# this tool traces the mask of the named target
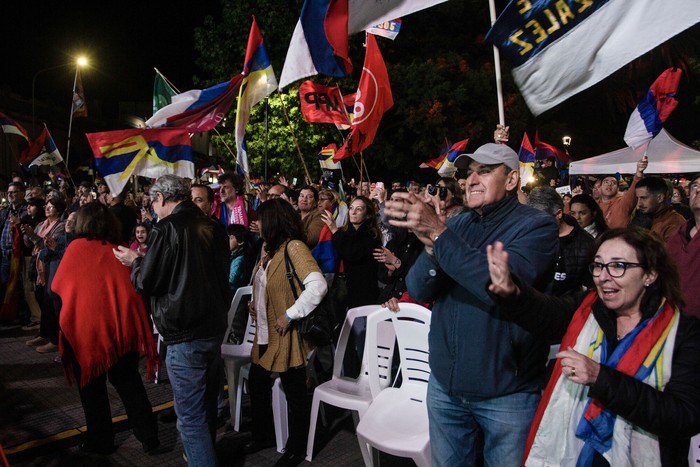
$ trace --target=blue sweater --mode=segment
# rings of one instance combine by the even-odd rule
[[[503,242],[508,253],[511,270],[525,281],[541,289],[550,277],[558,249],[558,226],[553,216],[519,203],[515,196],[508,196],[504,199],[484,207],[481,216],[472,211],[448,220],[447,227],[434,244],[434,258],[422,252],[406,278],[410,296],[420,302],[435,301],[429,338],[431,373],[451,393],[474,399],[492,398],[519,392],[537,392],[543,387],[548,344],[507,320],[488,294],[489,276],[486,254],[486,246],[498,240]]]

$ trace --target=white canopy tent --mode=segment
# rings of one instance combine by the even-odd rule
[[[613,174],[617,172],[624,174],[634,174],[636,170],[636,164],[644,155],[646,150],[649,161],[645,174],[674,174],[700,172],[700,151],[694,149],[683,144],[674,138],[663,129],[648,145],[644,144],[636,148],[628,147],[579,161],[572,162],[569,166],[569,175]]]

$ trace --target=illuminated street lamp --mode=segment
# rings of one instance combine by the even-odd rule
[[[35,127],[35,86],[36,80],[39,74],[52,70],[69,66],[76,64],[79,68],[87,65],[87,57],[81,56],[74,62],[70,62],[46,68],[40,70],[35,73],[32,80],[32,131],[35,137],[36,136]]]
[[[76,110],[84,104],[84,102],[76,102],[76,89],[79,72],[80,68],[86,66],[88,62],[87,58],[84,56],[79,56],[76,61],[76,70],[74,80],[72,93],[71,98],[71,105],[69,125],[67,139],[67,145],[65,163],[67,168],[69,159],[70,149],[70,144],[72,127],[73,115]],[[84,98],[81,95],[80,98]]]
[[[562,142],[564,146],[568,149],[569,145],[570,146],[572,139],[570,136],[565,136],[562,138]]]

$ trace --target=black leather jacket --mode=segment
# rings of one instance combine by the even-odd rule
[[[167,345],[224,335],[226,329],[227,313],[231,299],[231,294],[228,284],[228,259],[229,255],[228,238],[222,225],[204,214],[193,202],[186,200],[177,205],[170,215],[159,221],[154,227],[148,238],[148,253],[142,258],[137,258],[132,265],[131,279],[137,291],[150,298],[151,311],[156,327]]]

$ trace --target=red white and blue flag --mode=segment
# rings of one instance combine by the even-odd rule
[[[469,140],[469,138],[458,142],[451,146],[444,158],[443,162],[438,168],[438,174],[443,177],[452,177],[456,173],[457,169],[454,164],[454,162],[458,156],[464,153]]]
[[[639,104],[631,114],[625,133],[624,139],[629,147],[635,148],[649,141],[660,132],[665,121],[678,104],[675,96],[682,73],[680,69],[668,68],[654,82]]]
[[[235,134],[237,149],[237,164],[243,173],[248,173],[249,169],[245,136],[245,128],[249,119],[251,108],[277,89],[277,82],[268,56],[264,45],[262,36],[256,22],[255,16],[251,25],[242,75],[243,79],[239,91],[236,115],[236,130]]]
[[[5,113],[0,112],[0,126],[5,134],[12,134],[20,136],[28,142],[30,138],[26,130],[19,124],[15,121],[4,114]]]
[[[295,81],[318,74],[336,77],[347,76],[352,70],[352,65],[348,57],[348,36],[366,30],[384,22],[398,18],[443,2],[447,0],[412,0],[390,1],[342,0],[306,0],[299,19],[292,36],[278,86],[283,89]]]
[[[518,154],[519,161],[522,163],[535,163],[535,149],[533,148],[528,136],[527,137],[527,133],[524,133],[522,142]]]
[[[19,163],[26,169],[34,166],[47,165],[51,166],[63,161],[56,145],[47,128],[45,126],[38,138],[30,143],[28,147],[22,152]]]
[[[187,130],[177,129],[128,129],[114,131],[85,134],[94,154],[96,168],[103,176],[107,185],[112,193],[120,193],[132,174],[138,175],[150,178],[156,178],[166,174],[172,174],[191,179],[195,174],[191,139]]]
[[[162,108],[146,121],[146,125],[150,128],[168,127],[185,129],[193,133],[209,131],[216,127],[228,112],[236,98],[244,75],[238,74],[230,80],[202,90],[190,90],[172,97],[172,103]]]

